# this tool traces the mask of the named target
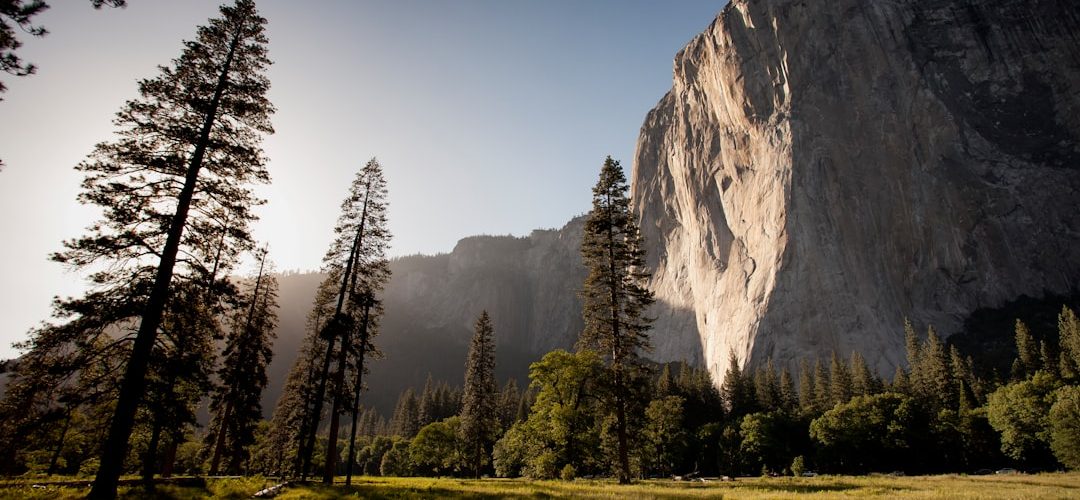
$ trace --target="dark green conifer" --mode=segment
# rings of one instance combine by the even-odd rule
[[[616,470],[619,482],[623,485],[631,480],[630,455],[632,432],[630,428],[632,418],[627,411],[643,414],[645,405],[639,403],[640,411],[633,409],[638,401],[630,401],[634,392],[629,385],[642,368],[639,354],[651,348],[647,334],[652,319],[645,316],[645,310],[653,301],[653,294],[644,285],[649,276],[645,268],[645,257],[642,240],[627,194],[629,187],[619,163],[608,156],[602,167],[599,180],[593,190],[593,206],[585,223],[582,251],[583,261],[589,272],[582,291],[585,326],[579,341],[581,347],[595,350],[605,358],[610,376],[612,389],[610,407],[614,413],[617,448]]]
[[[460,430],[463,444],[475,478],[479,478],[491,445],[493,444],[498,425],[497,414],[497,387],[494,374],[495,362],[495,346],[493,325],[487,312],[483,311],[477,320],[466,364],[465,383],[462,405]]]

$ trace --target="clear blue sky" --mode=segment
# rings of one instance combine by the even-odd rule
[[[277,133],[265,141],[273,184],[259,192],[268,199],[255,235],[269,244],[278,269],[315,270],[329,241],[340,201],[356,169],[377,155],[389,178],[393,255],[449,252],[460,237],[476,234],[526,234],[533,229],[558,227],[589,208],[590,191],[605,155],[613,155],[629,171],[638,131],[646,113],[671,86],[672,58],[690,39],[706,27],[725,4],[724,0],[439,0],[321,1],[259,0],[260,11],[269,21],[272,91]],[[19,79],[0,73],[9,89],[0,105],[0,157],[7,164],[0,177],[0,360],[16,353],[8,346],[49,315],[52,296],[80,293],[82,277],[46,260],[64,239],[79,236],[95,214],[75,201],[81,177],[72,169],[98,142],[110,139],[112,115],[135,94],[136,82],[180,54],[181,40],[193,37],[195,26],[216,15],[219,0],[130,0],[127,9],[94,11],[86,0],[54,0],[52,9],[36,18],[52,32],[44,39],[26,39],[18,54],[39,66],[39,74]]]

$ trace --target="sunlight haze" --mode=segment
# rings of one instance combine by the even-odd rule
[[[459,238],[476,234],[527,234],[534,228],[555,228],[588,209],[591,188],[604,157],[610,153],[629,170],[638,130],[646,113],[671,86],[671,63],[677,51],[712,21],[724,1],[575,1],[371,1],[297,2],[262,0],[258,7],[269,23],[274,134],[264,141],[273,183],[257,190],[269,202],[257,210],[262,219],[255,227],[255,238],[270,245],[270,255],[279,270],[317,270],[348,183],[368,158],[377,157],[386,170],[390,193],[391,255],[449,252]],[[96,215],[76,202],[81,176],[72,169],[100,142],[111,138],[113,114],[136,93],[136,82],[180,54],[181,40],[193,38],[195,27],[216,14],[219,1],[131,0],[126,8],[93,10],[87,2],[57,2],[34,21],[51,31],[45,38],[25,40],[18,55],[38,66],[38,74],[22,78],[0,75],[9,88],[0,104],[0,156],[6,165],[0,175],[0,267],[4,286],[0,296],[0,360],[17,354],[10,344],[24,339],[28,329],[49,317],[51,297],[79,293],[82,279],[46,259],[67,239],[81,235]]]

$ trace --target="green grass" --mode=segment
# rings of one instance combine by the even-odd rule
[[[742,478],[733,482],[676,482],[665,480],[642,481],[628,486],[621,486],[607,480],[539,481],[497,479],[469,480],[442,478],[396,478],[366,477],[354,478],[353,485],[347,488],[340,482],[331,487],[315,484],[289,487],[278,499],[289,500],[305,499],[316,500],[350,498],[390,499],[445,498],[491,499],[500,498],[579,498],[602,499],[633,498],[682,499],[706,498],[744,499],[899,498],[932,499],[1033,499],[1080,498],[1080,473],[1047,473],[1038,475],[978,476],[947,475],[902,477],[880,476],[821,476],[813,478]],[[219,498],[246,498],[272,481],[261,478],[208,480],[204,486],[159,486],[152,495],[135,486],[121,488],[121,497],[131,499],[153,498],[176,499]],[[85,487],[59,486],[32,489],[32,480],[0,481],[0,499],[21,498],[48,500],[79,498],[88,491]]]

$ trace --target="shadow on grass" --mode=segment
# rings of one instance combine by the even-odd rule
[[[790,493],[801,494],[824,493],[834,493],[871,488],[875,490],[891,493],[898,493],[912,490],[912,488],[894,485],[861,485],[838,481],[832,481],[828,483],[805,483],[801,482],[781,483],[745,483],[732,485],[732,489],[756,491],[767,493]]]
[[[552,498],[552,496],[542,493],[530,495],[519,495],[515,494],[475,492],[441,487],[431,487],[425,488],[388,485],[384,483],[373,483],[371,484],[356,484],[349,486],[340,486],[309,485],[302,488],[317,494],[321,498],[342,498],[346,497],[383,500],[426,498],[454,498],[477,499],[527,498]]]

